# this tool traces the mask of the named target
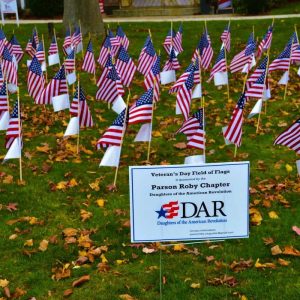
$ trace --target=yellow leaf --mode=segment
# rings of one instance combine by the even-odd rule
[[[247,297],[244,295],[242,295],[241,300],[247,300]]]
[[[103,199],[97,199],[96,202],[99,207],[104,207],[105,203],[105,200]]]
[[[2,182],[6,184],[9,184],[13,182],[13,176],[9,175],[7,175],[3,180]]]
[[[196,289],[200,288],[201,284],[200,286],[200,283],[192,283],[190,286],[191,288]]]
[[[255,267],[258,268],[270,268],[275,269],[276,267],[277,266],[273,263],[266,263],[262,264],[258,261],[260,260],[258,258],[255,264]]]
[[[271,250],[272,255],[277,255],[282,253],[282,251],[278,245],[276,245],[272,247]]]
[[[270,211],[268,214],[270,218],[274,219],[278,219],[279,217],[275,211]]]
[[[100,258],[101,258],[102,263],[108,263],[108,261],[105,256],[104,254],[101,254]]]
[[[74,145],[67,143],[66,146],[66,150],[71,151],[69,152],[77,153],[77,147],[78,146]]]
[[[81,214],[82,221],[86,221],[87,219],[91,218],[93,214],[92,213],[87,211],[83,209],[80,210],[80,216]]]
[[[56,186],[56,189],[61,190],[62,190],[66,189],[68,182],[64,181],[59,182]]]
[[[176,251],[183,251],[185,248],[186,247],[182,244],[178,244],[174,245],[174,246],[173,250]]]
[[[78,184],[76,180],[77,179],[72,178],[69,182],[68,185],[71,187],[78,186]]]
[[[152,134],[153,137],[160,137],[163,135],[158,131],[153,131]]]
[[[38,223],[38,219],[35,217],[29,217],[29,223],[30,225],[34,225]]]
[[[292,172],[293,168],[291,165],[287,164],[286,163],[285,167],[288,173]]]
[[[43,252],[47,250],[48,246],[49,241],[48,243],[48,241],[44,239],[44,240],[41,241],[38,249]]]
[[[24,246],[29,246],[29,247],[33,246],[33,239],[28,239],[30,240],[26,240],[24,244]]]
[[[9,282],[8,280],[4,279],[0,279],[0,287],[4,288],[8,286]]]
[[[125,260],[116,260],[116,262],[119,266],[120,265],[125,263]]]
[[[43,146],[38,146],[37,145],[36,150],[40,152],[47,153],[50,151],[50,148],[48,144],[47,143],[43,143]]]
[[[249,210],[251,217],[251,222],[255,225],[260,225],[262,220],[263,220],[262,216],[258,209],[254,208],[250,208],[250,212]]]
[[[58,132],[60,133],[56,133],[55,136],[58,138],[60,138],[64,136],[64,132]]]
[[[13,234],[9,236],[9,240],[13,240],[17,238],[19,236],[17,234]]]
[[[280,258],[278,258],[278,263],[283,266],[288,266],[290,263],[291,262]]]

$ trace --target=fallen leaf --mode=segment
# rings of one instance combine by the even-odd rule
[[[77,280],[76,280],[72,283],[72,287],[77,287],[90,280],[90,275],[85,275],[81,277]]]
[[[24,242],[24,246],[32,247],[33,245],[33,239],[28,239],[30,240],[27,240]]]
[[[213,256],[206,256],[206,260],[208,263],[214,260],[216,258]]]
[[[279,217],[275,211],[270,211],[268,214],[271,219],[278,219]]]
[[[182,142],[180,142],[173,145],[173,146],[178,149],[186,149],[187,147],[186,143]]]
[[[101,199],[97,199],[96,202],[99,207],[104,207],[105,203],[105,200],[100,198]]]
[[[286,255],[299,256],[300,256],[300,251],[295,248],[292,246],[285,246],[285,247],[282,253]]]
[[[300,228],[296,226],[293,226],[292,229],[297,235],[300,235]]]
[[[50,149],[49,144],[45,143],[42,143],[43,146],[37,146],[36,149],[38,152],[49,153]]]
[[[288,266],[290,263],[291,262],[280,258],[278,258],[278,263],[283,266]]]
[[[63,234],[68,237],[72,237],[77,235],[78,231],[77,229],[71,228],[66,228],[63,230]]]
[[[262,216],[258,209],[252,207],[252,209],[251,207],[249,211],[251,218],[251,223],[254,225],[260,225],[262,220],[263,220]]]
[[[108,261],[103,253],[102,255],[101,253],[100,259],[101,257],[101,262],[104,263],[108,263]]]
[[[118,296],[120,297],[119,298],[123,300],[133,300],[136,299],[131,296],[132,295],[126,294],[122,294]]]
[[[278,255],[282,253],[282,251],[278,245],[276,245],[272,247],[271,250],[272,255]]]
[[[289,173],[293,171],[293,167],[291,165],[287,164],[285,166],[287,172]]]
[[[9,282],[7,279],[0,279],[0,287],[4,288],[8,286]]]
[[[264,244],[267,245],[275,243],[274,242],[273,238],[269,237],[267,238],[263,238]]]
[[[150,248],[144,247],[142,250],[143,253],[150,254],[156,252],[156,250],[152,248]]]
[[[194,289],[199,289],[201,287],[200,283],[193,283],[189,286]]]
[[[69,295],[73,294],[73,290],[72,289],[68,289],[64,291],[63,296],[66,297],[71,296]]]
[[[10,211],[10,212],[18,210],[17,209],[18,203],[9,203],[6,207],[7,210]]]
[[[13,240],[17,238],[19,236],[17,234],[13,234],[9,236],[9,240]]]
[[[43,239],[40,243],[39,248],[38,249],[43,252],[47,250],[49,242],[48,241],[48,240]]]
[[[175,251],[179,251],[180,252],[184,250],[185,250],[185,248],[184,244],[176,244],[175,246],[174,244],[173,250]]]
[[[13,183],[13,176],[9,175],[7,175],[3,180],[2,182],[6,184],[10,184]]]
[[[275,269],[276,267],[277,266],[273,263],[265,263],[263,264],[259,262],[259,260],[258,258],[255,264],[255,268],[270,268]]]
[[[83,209],[81,209],[80,212],[81,218],[83,222],[91,218],[93,215],[92,213],[87,211]]]

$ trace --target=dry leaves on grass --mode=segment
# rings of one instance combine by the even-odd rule
[[[72,287],[76,287],[80,286],[84,283],[90,280],[90,275],[85,275],[81,277],[77,280],[73,281],[72,286]]]

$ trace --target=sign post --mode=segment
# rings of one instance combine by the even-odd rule
[[[4,13],[5,14],[15,14],[16,16],[16,20],[18,27],[19,25],[19,19],[18,12],[17,1],[15,0],[0,0],[0,6],[2,22],[3,26],[5,23]]]

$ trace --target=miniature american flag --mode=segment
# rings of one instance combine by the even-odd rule
[[[65,70],[69,73],[73,73],[71,72],[75,71],[75,50],[73,49],[70,53],[65,59],[64,63],[65,67]]]
[[[110,38],[107,36],[104,41],[99,54],[98,60],[97,60],[99,64],[103,67],[104,67],[108,58],[108,57],[111,53],[111,47]]]
[[[53,35],[51,43],[49,47],[48,54],[49,55],[57,54],[58,52],[58,47],[56,39],[55,35],[54,37]]]
[[[172,46],[170,53],[169,58],[165,64],[163,71],[177,70],[180,69],[181,66],[180,65],[177,58],[173,47]]]
[[[291,49],[292,45],[290,44],[288,44],[284,50],[269,66],[269,72],[280,70],[286,71],[289,69],[290,63],[291,53]]]
[[[6,46],[4,46],[3,53],[3,58],[2,62],[3,72],[4,73],[7,80],[10,83],[17,85],[17,69],[12,56]]]
[[[144,46],[139,57],[137,70],[145,76],[150,70],[156,58],[156,54],[151,40],[150,36],[148,36]]]
[[[89,73],[95,74],[96,70],[96,66],[95,61],[94,54],[92,46],[92,41],[90,40],[88,44],[86,52],[84,58],[82,66],[82,70],[83,70]]]
[[[248,97],[261,99],[263,97],[263,93],[265,89],[266,81],[266,72],[264,72],[256,81],[251,84],[251,88],[250,86],[249,89],[246,90],[245,96]]]
[[[213,78],[216,73],[222,72],[226,72],[227,70],[225,56],[225,47],[222,47],[222,48],[216,60],[215,64],[211,70],[209,80],[208,78],[208,82]]]
[[[121,26],[119,24],[117,28],[116,37],[118,38],[119,42],[126,50],[127,52],[129,45],[129,40],[123,30]]]
[[[230,52],[231,40],[230,24],[228,24],[225,28],[220,38],[227,52]]]
[[[24,53],[15,35],[13,35],[7,46],[11,54],[15,56],[18,63],[20,62],[24,54]]]
[[[161,57],[159,56],[157,56],[155,61],[152,67],[148,73],[145,77],[144,82],[146,89],[147,90],[148,90],[153,87],[154,91],[152,92],[154,93],[153,98],[154,102],[158,102],[160,93],[159,89],[160,81],[160,65]]]
[[[21,127],[20,129],[21,123],[19,119],[18,105],[18,101],[16,101],[12,112],[10,118],[8,126],[6,133],[6,138],[5,146],[8,150],[13,143],[15,139],[20,137],[21,133]]]
[[[272,40],[273,30],[273,26],[269,26],[269,27],[266,34],[264,36],[258,47],[257,56],[259,58],[261,57],[262,53],[266,51],[270,48]]]

